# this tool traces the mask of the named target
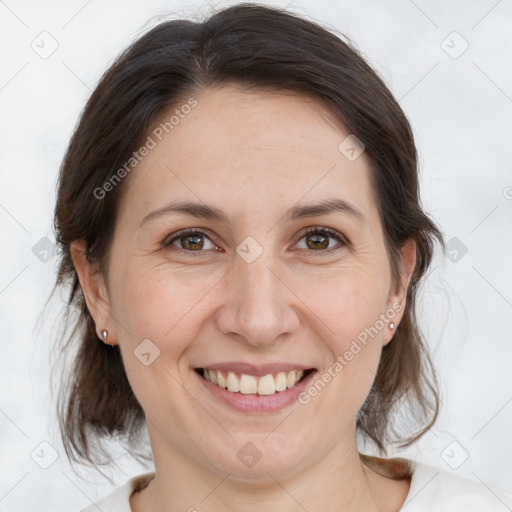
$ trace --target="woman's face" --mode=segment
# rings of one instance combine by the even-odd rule
[[[110,340],[118,341],[131,387],[145,412],[156,464],[168,454],[178,454],[199,467],[244,480],[258,480],[270,473],[282,477],[312,466],[322,458],[339,456],[355,446],[355,417],[372,385],[383,345],[393,336],[389,321],[399,324],[407,276],[398,288],[393,285],[375,198],[369,181],[369,163],[364,152],[355,160],[359,147],[350,152],[350,139],[338,148],[348,134],[320,104],[294,95],[243,91],[231,85],[196,94],[197,103],[161,141],[151,133],[156,145],[131,172],[120,208],[110,255],[107,290],[95,306],[87,295],[98,329],[108,328]],[[199,369],[222,369],[231,391],[205,380]],[[316,370],[294,386],[292,369]],[[197,203],[194,214],[170,209],[178,203]],[[404,252],[406,268],[413,269],[413,249]],[[337,201],[337,209],[304,208]],[[281,390],[287,377],[291,389],[274,391],[273,384]],[[185,232],[192,227],[199,232],[191,235]],[[246,393],[233,391],[240,384]],[[317,232],[306,233],[307,228],[318,228]]]

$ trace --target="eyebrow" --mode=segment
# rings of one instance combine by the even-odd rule
[[[336,212],[345,214],[361,221],[367,221],[359,209],[345,200],[337,198],[331,198],[318,203],[304,204],[295,206],[289,209],[283,216],[283,220],[290,222],[310,217],[325,215]],[[177,214],[188,215],[209,220],[216,221],[226,224],[230,224],[230,219],[226,213],[219,209],[202,203],[198,203],[190,201],[174,201],[167,205],[151,212],[144,217],[140,223],[139,227],[141,227],[150,221],[160,217],[172,214]]]

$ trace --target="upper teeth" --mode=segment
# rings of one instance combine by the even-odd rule
[[[269,374],[258,378],[252,375],[242,374],[238,377],[234,372],[228,372],[227,377],[219,370],[208,370],[204,369],[204,377],[208,381],[232,392],[238,392],[245,394],[271,395],[277,392],[282,391],[292,387],[301,379],[304,374],[304,370],[295,370],[288,372],[280,372],[276,374]]]

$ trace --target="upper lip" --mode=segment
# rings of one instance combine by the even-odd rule
[[[258,377],[281,372],[286,372],[294,370],[310,370],[315,369],[310,366],[292,363],[278,363],[280,362],[258,365],[242,362],[219,362],[221,363],[210,364],[199,367],[208,370],[219,370],[225,372],[230,372],[250,375]]]

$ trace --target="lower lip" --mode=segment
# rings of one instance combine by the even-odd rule
[[[232,392],[209,382],[196,371],[194,372],[205,388],[218,400],[238,411],[248,413],[265,413],[278,411],[283,409],[298,400],[299,395],[305,390],[316,372],[316,370],[309,374],[294,386],[283,391],[277,392],[272,395],[243,394],[238,392]]]

